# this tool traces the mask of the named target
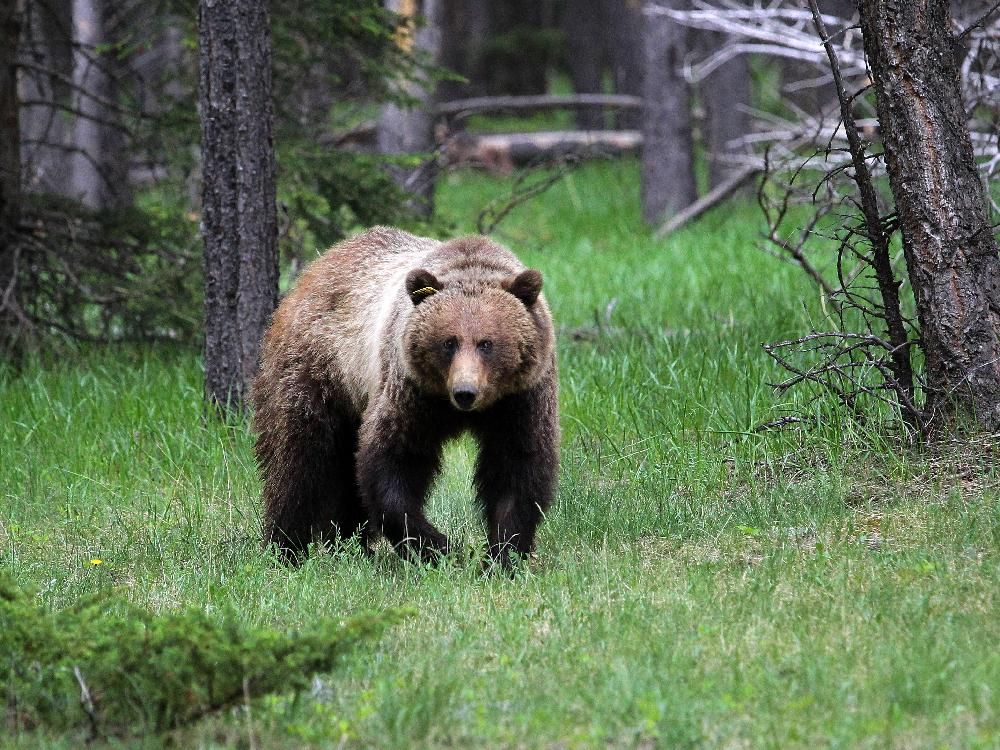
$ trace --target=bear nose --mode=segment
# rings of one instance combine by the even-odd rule
[[[452,392],[452,397],[454,402],[457,407],[463,410],[469,410],[473,405],[479,392],[475,387],[467,385],[462,385],[454,388]]]

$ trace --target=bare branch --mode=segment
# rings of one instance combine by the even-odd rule
[[[507,197],[494,199],[481,211],[477,219],[477,231],[481,234],[490,234],[508,214],[519,205],[547,190],[563,178],[580,163],[579,159],[569,157],[562,160],[553,172],[534,182],[529,182],[529,177],[533,174],[530,170],[522,172],[514,182]]]
[[[622,109],[639,109],[642,105],[641,97],[625,95],[584,94],[572,95],[542,95],[520,96],[480,97],[450,101],[439,104],[435,109],[436,115],[441,117],[462,118],[476,114],[506,112],[511,111],[524,113],[542,110],[595,107]]]
[[[898,288],[892,268],[887,239],[882,230],[882,222],[872,178],[865,159],[864,151],[851,110],[851,103],[844,86],[837,50],[832,43],[815,0],[808,0],[815,25],[828,57],[841,106],[841,115],[850,149],[854,171],[853,177],[861,197],[861,203],[866,231],[874,253],[874,267],[884,307],[885,318],[893,348],[893,372],[895,380],[901,384],[903,394],[912,401],[913,377],[907,344],[907,336],[900,309]]]
[[[33,72],[56,80],[65,86],[77,92],[83,97],[89,99],[100,106],[123,115],[138,117],[147,117],[142,111],[125,108],[118,103],[101,96],[89,88],[78,84],[70,78],[46,67],[22,61],[16,64],[19,69]]]
[[[984,27],[986,23],[990,18],[1000,7],[1000,0],[997,0],[985,13],[972,23],[957,36],[957,40],[962,40],[974,30],[978,28]]]
[[[709,192],[665,221],[654,233],[655,239],[661,239],[694,220],[726,199],[761,171],[755,164],[743,167],[726,180],[718,185]]]
[[[126,126],[119,122],[103,118],[91,113],[86,112],[77,107],[65,103],[41,99],[25,99],[20,101],[21,107],[39,107],[53,109],[57,109],[95,122],[105,126],[112,128],[129,135],[132,131]]]

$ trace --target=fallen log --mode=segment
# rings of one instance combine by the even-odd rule
[[[442,145],[442,160],[449,165],[468,164],[507,173],[514,167],[557,160],[568,157],[583,158],[600,156],[611,157],[635,154],[641,149],[642,137],[638,131],[621,130],[617,131],[552,131],[500,134],[473,134],[461,132],[449,137]]]
[[[642,105],[642,98],[637,96],[598,94],[576,94],[574,95],[540,95],[518,96],[480,97],[456,100],[438,104],[435,109],[435,114],[439,117],[450,119],[461,119],[475,114],[508,112],[527,113],[552,109],[575,109],[595,107],[614,109],[639,109]]]

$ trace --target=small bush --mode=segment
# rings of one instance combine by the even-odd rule
[[[34,594],[18,588],[7,576],[0,575],[0,664],[5,675],[0,680],[8,728],[15,731],[42,728],[88,731],[92,736],[162,732],[189,724],[208,714],[234,707],[266,694],[294,692],[307,687],[314,674],[331,671],[348,648],[361,641],[373,639],[403,615],[397,611],[359,616],[346,621],[318,620],[302,631],[287,633],[265,628],[245,628],[230,615],[217,620],[198,610],[158,615],[106,597],[92,599],[71,608],[52,611],[40,607]]]

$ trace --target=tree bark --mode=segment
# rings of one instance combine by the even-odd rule
[[[983,186],[978,176],[963,105],[947,0],[861,0],[859,4],[866,55],[872,74],[888,172],[902,233],[904,252],[917,307],[927,371],[929,412],[946,420],[965,412],[987,429],[1000,429],[1000,254],[989,222]]]
[[[21,172],[19,106],[17,87],[16,57],[20,31],[20,3],[6,2],[0,6],[0,354],[17,366],[19,358],[17,306],[18,302],[16,239],[21,200]]]
[[[200,107],[203,169],[202,216],[205,265],[205,391],[207,400],[220,409],[242,409],[257,368],[261,338],[277,302],[278,270],[275,176],[272,138],[271,55],[268,10],[263,0],[199,0]]]
[[[407,108],[393,103],[384,106],[379,118],[377,132],[378,149],[381,154],[397,158],[421,153],[428,154],[434,150],[433,116],[434,88],[425,82],[403,82],[402,87],[415,102]],[[412,21],[410,31],[399,40],[404,48],[422,50],[436,62],[440,49],[439,8],[440,0],[387,0],[387,8]],[[429,217],[433,211],[434,188],[437,170],[436,158],[432,155],[413,168],[398,164],[390,165],[389,170],[395,182],[412,196],[410,207],[418,215]],[[415,28],[417,21],[422,16],[424,23],[423,27]]]
[[[697,196],[693,167],[693,146],[689,87],[682,75],[681,68],[686,47],[686,32],[684,27],[661,14],[647,14],[645,21],[645,58],[642,171],[642,206],[644,219],[650,224],[658,224],[694,201]],[[670,0],[649,4],[685,9],[689,0]]]

